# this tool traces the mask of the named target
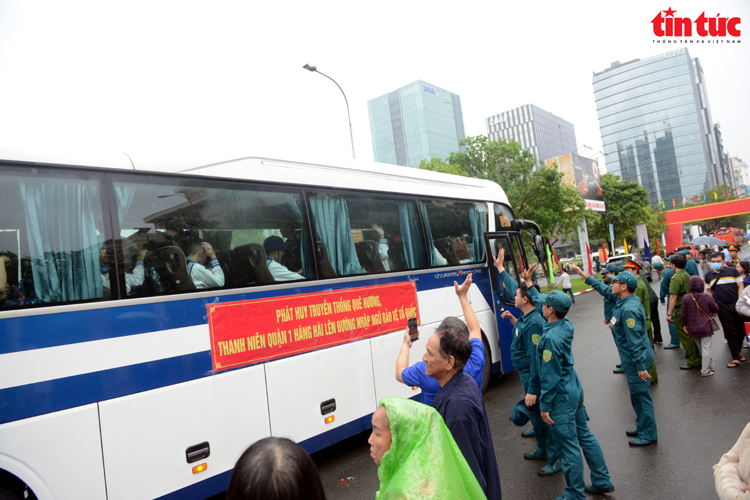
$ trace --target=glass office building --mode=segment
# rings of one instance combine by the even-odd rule
[[[681,206],[684,199],[691,199],[703,191],[725,181],[715,140],[706,86],[701,66],[697,58],[691,58],[686,47],[643,60],[638,59],[622,64],[616,62],[600,73],[594,73],[593,84],[601,134],[608,172],[618,175],[623,179],[637,181],[648,190],[652,205],[663,205],[668,209]]]
[[[459,151],[459,141],[465,138],[460,96],[423,81],[419,80],[368,102],[368,110],[373,148],[374,160],[378,162],[406,166],[417,167],[422,159],[428,160],[434,157],[446,159],[450,153]]]
[[[520,143],[522,148],[533,155],[537,166],[544,165],[544,160],[575,152],[577,148],[574,128],[573,124],[533,104],[527,104],[489,117],[485,119],[488,137],[494,141],[501,139],[508,141],[513,140]]]

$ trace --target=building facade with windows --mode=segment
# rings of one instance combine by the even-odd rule
[[[530,152],[534,157],[537,166],[544,164],[544,160],[555,157],[575,152],[577,148],[574,128],[573,124],[533,104],[527,104],[489,117],[485,119],[488,137],[494,141],[501,139],[508,141],[514,140],[520,143],[522,148]]]
[[[608,68],[593,75],[593,85],[602,141],[608,172],[619,176],[623,179],[637,181],[648,190],[651,203],[670,209],[700,193],[726,181],[719,156],[703,72],[698,58],[691,58],[686,47],[642,60],[638,59],[621,64],[617,61]]]
[[[405,166],[417,167],[422,159],[428,160],[434,157],[446,159],[451,153],[459,151],[459,141],[465,138],[465,134],[460,96],[446,90],[423,81],[419,80],[367,102],[374,158],[376,162]]]

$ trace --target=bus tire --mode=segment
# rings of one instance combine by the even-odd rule
[[[482,339],[484,351],[484,363],[483,372],[482,376],[481,393],[483,393],[487,390],[492,372],[492,361],[490,347],[486,337],[482,333]]]
[[[12,493],[6,489],[2,487],[0,487],[0,500],[22,500],[17,496]]]

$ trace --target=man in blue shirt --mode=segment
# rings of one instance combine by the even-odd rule
[[[480,326],[476,315],[467,298],[468,291],[472,283],[472,277],[470,273],[461,286],[454,282],[454,288],[459,299],[468,329],[468,336],[471,346],[471,354],[464,368],[464,372],[471,376],[481,389],[484,364],[484,348]],[[439,388],[439,384],[437,380],[425,374],[425,364],[422,360],[409,367],[409,351],[413,344],[407,328],[396,365],[396,379],[408,386],[418,387],[422,390],[421,397],[421,402],[430,406]]]
[[[428,340],[424,357],[425,373],[438,381],[440,388],[432,404],[442,417],[488,500],[501,500],[500,477],[486,409],[481,393],[474,379],[464,372],[463,368],[471,353],[471,348],[468,337],[463,331],[467,325],[457,318],[447,316]]]
[[[567,485],[562,496],[556,500],[583,500],[586,493],[606,493],[615,491],[598,441],[588,428],[583,389],[574,368],[572,345],[574,330],[573,324],[565,317],[571,305],[571,299],[561,291],[553,291],[544,298],[532,287],[527,292],[534,302],[544,304],[544,315],[547,320],[543,334],[537,346],[541,387],[539,400],[542,419],[548,424],[562,459],[562,466]],[[592,486],[585,487],[582,450],[591,471]],[[528,272],[525,276],[527,285],[531,284]]]

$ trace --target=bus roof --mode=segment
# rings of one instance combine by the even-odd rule
[[[244,157],[181,170],[135,170],[140,173],[162,175],[186,175],[309,186],[314,186],[376,191],[409,195],[414,194],[458,199],[479,200],[509,204],[506,194],[499,185],[491,181],[387,164],[357,160],[351,160],[336,164],[328,164],[294,161],[262,157]],[[51,163],[10,159],[0,161],[35,166],[90,168],[133,171],[119,165],[115,168],[89,165],[74,165],[70,163]]]
[[[491,181],[387,164],[354,160],[341,164],[319,164],[258,157],[246,157],[183,170],[179,173],[205,176],[284,183],[389,192],[405,194],[416,194],[465,199],[483,200],[508,204],[507,196],[499,185]]]

